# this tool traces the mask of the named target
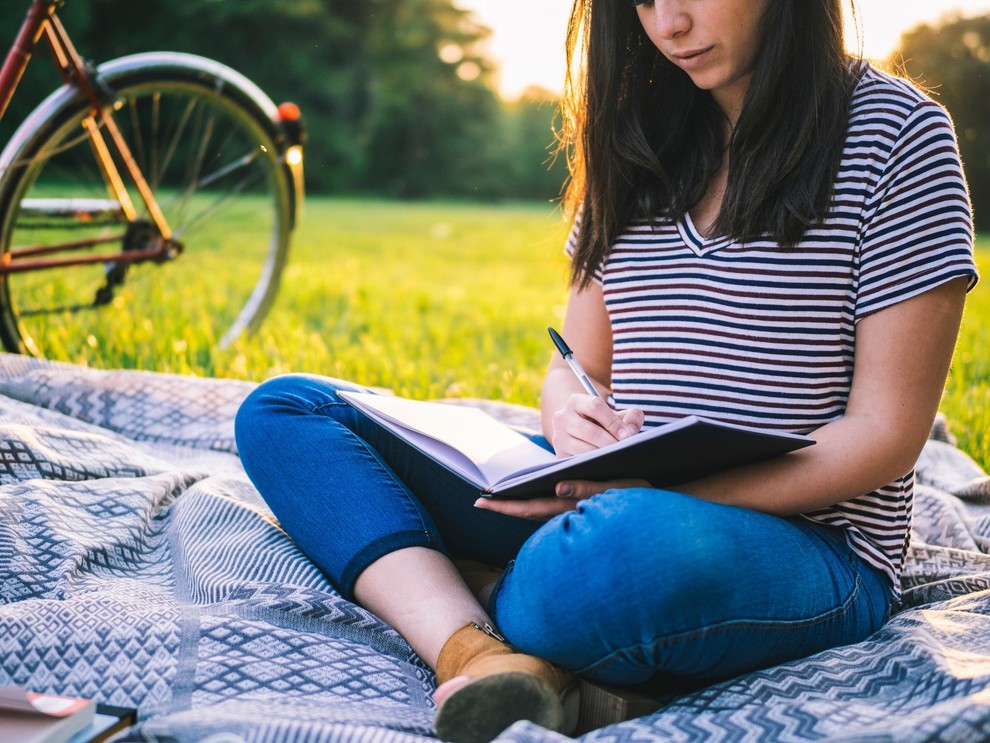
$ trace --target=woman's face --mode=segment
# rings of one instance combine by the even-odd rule
[[[770,0],[656,0],[637,4],[636,9],[645,32],[660,52],[672,63],[689,75],[696,86],[710,91],[732,121],[736,119],[748,86],[761,44],[760,22]]]

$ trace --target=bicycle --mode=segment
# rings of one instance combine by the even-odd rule
[[[56,12],[63,0],[34,0],[0,71],[0,113],[2,117],[42,35],[64,82],[24,119],[0,154],[0,340],[7,351],[72,359],[119,338],[167,353],[208,345],[226,347],[245,331],[257,329],[274,301],[303,197],[303,126],[294,103],[277,106],[255,84],[233,69],[201,56],[169,52],[136,53],[93,67],[79,56]],[[183,292],[183,319],[162,308],[161,297]],[[178,327],[182,335],[169,338],[161,326]]]

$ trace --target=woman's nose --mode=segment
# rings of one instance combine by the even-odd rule
[[[656,0],[651,10],[649,21],[658,35],[665,39],[671,39],[688,31],[691,26],[691,17],[684,9],[683,3],[678,0]]]

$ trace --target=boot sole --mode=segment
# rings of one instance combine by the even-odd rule
[[[519,720],[528,720],[547,729],[559,732],[570,726],[568,718],[577,714],[565,714],[565,706],[560,695],[543,681],[531,675],[522,673],[502,673],[473,681],[455,692],[442,704],[437,714],[435,724],[438,738],[451,743],[489,743],[508,727]]]

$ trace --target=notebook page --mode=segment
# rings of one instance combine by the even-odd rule
[[[406,429],[427,437],[466,456],[484,474],[486,486],[520,470],[552,464],[558,460],[554,455],[477,408],[414,400],[399,397],[342,391],[340,395],[360,409],[394,430]],[[449,463],[453,458],[448,455],[440,457],[439,450],[417,437],[416,445]]]

